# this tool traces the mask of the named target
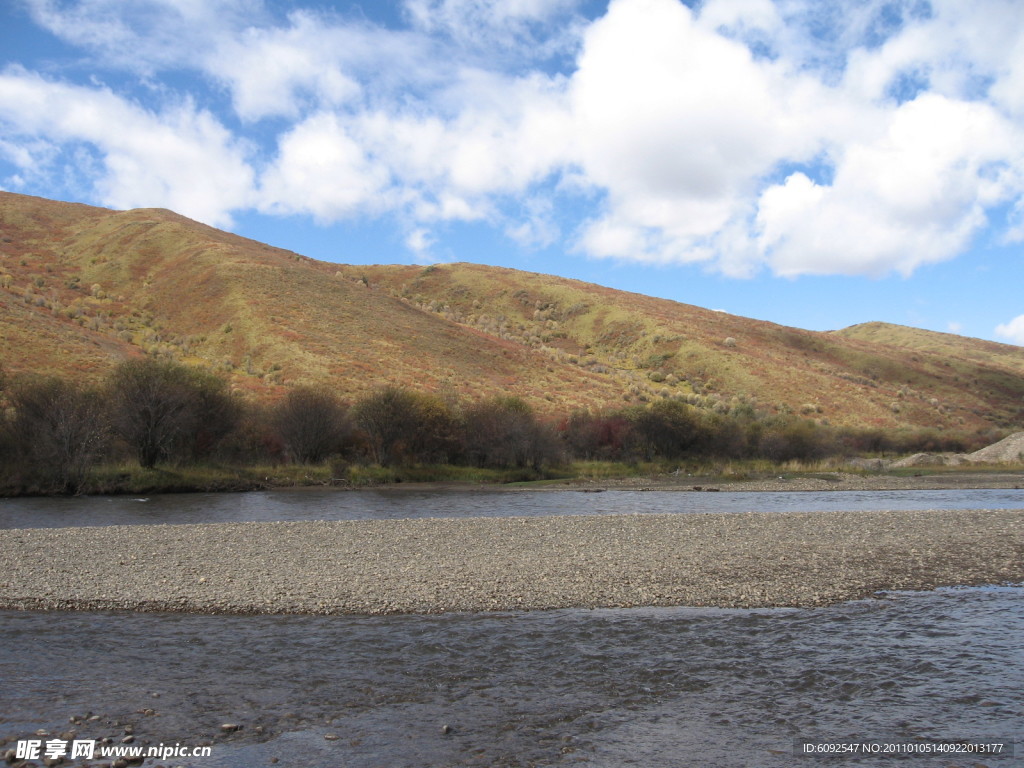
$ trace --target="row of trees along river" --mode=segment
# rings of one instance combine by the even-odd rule
[[[700,459],[814,460],[841,454],[973,449],[992,441],[992,434],[962,435],[924,431],[890,434],[877,430],[838,428],[792,415],[762,414],[747,406],[723,412],[701,409],[670,399],[601,413],[581,412],[541,417],[519,398],[498,396],[472,404],[390,386],[349,403],[327,387],[294,386],[276,405],[253,402],[231,394],[224,380],[204,370],[149,358],[120,363],[100,387],[91,388],[67,379],[32,376],[4,377],[0,371],[0,487],[7,493],[73,493],[89,489],[87,481],[95,466],[136,461],[140,468],[215,463],[239,467],[288,464],[350,466],[454,465],[521,470],[516,476],[524,480],[576,460],[685,462]]]

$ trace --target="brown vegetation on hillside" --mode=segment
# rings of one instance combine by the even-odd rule
[[[168,211],[148,209],[120,212],[0,192],[0,358],[10,373],[60,374],[96,384],[120,361],[144,357],[185,363],[226,377],[232,390],[274,403],[296,386],[326,387],[350,403],[392,385],[439,397],[479,403],[495,396],[517,396],[540,414],[560,415],[583,409],[596,414],[634,405],[676,401],[718,415],[801,416],[825,424],[885,430],[908,428],[975,433],[1021,426],[1024,401],[1024,349],[892,326],[860,326],[837,333],[815,333],[546,275],[468,264],[421,266],[347,266],[324,263],[208,227]]]
[[[341,268],[348,277],[357,274],[419,308],[527,347],[554,360],[610,377],[618,383],[621,401],[634,404],[670,398],[725,414],[754,410],[781,415],[797,414],[832,424],[889,429],[914,426],[948,430],[972,430],[1019,425],[1024,417],[1024,348],[958,337],[954,347],[942,335],[908,328],[907,333],[932,342],[911,350],[885,342],[868,341],[853,333],[816,333],[547,275],[468,264],[449,264],[426,268],[387,266]]]

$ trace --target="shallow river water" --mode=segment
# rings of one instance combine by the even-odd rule
[[[267,521],[390,519],[401,518],[663,513],[819,511],[1024,508],[1024,489],[966,489],[898,491],[750,492],[609,491],[598,493],[563,491],[440,491],[392,489],[347,492],[334,489],[277,490],[269,492],[153,495],[148,497],[114,496],[0,499],[0,528],[56,527],[93,525]]]
[[[194,745],[213,740],[212,756],[170,763],[207,767],[302,766],[661,766],[891,765],[893,759],[798,756],[796,739],[1012,741],[1024,737],[1024,589],[990,588],[903,594],[815,610],[644,609],[388,617],[224,617],[173,615],[0,613],[0,737],[66,728],[70,716],[97,712],[104,720],[79,728],[82,739],[121,734],[103,721],[129,723],[156,743]],[[924,766],[1021,765],[1020,743],[1017,757],[912,757],[900,762]],[[229,738],[218,735],[223,722],[244,726]]]
[[[272,765],[353,768],[435,766],[717,766],[740,768],[806,766],[1020,766],[1024,758],[1024,587],[990,587],[900,594],[817,609],[740,610],[675,608],[370,617],[206,616],[173,614],[0,612],[0,739],[16,740],[43,728],[53,735],[72,727],[80,739],[121,738],[127,726],[141,742],[212,746],[208,757],[147,760],[145,765],[247,768]],[[1002,756],[959,754],[895,757],[802,755],[799,739],[939,745],[957,739],[1008,744]],[[609,494],[533,494],[533,507],[560,504],[563,513],[621,501]],[[680,505],[683,496],[721,504],[726,494],[623,494],[622,505],[650,511],[660,503]],[[354,494],[326,494],[301,515],[320,516]],[[505,514],[527,514],[529,494],[499,494]],[[1022,506],[1004,495],[1002,503],[967,500],[965,506]],[[434,510],[459,509],[450,494],[435,499]],[[873,508],[890,508],[897,497],[876,493]],[[394,493],[367,505],[379,509],[396,503]],[[499,506],[494,494],[479,494],[486,509]],[[211,497],[198,496],[194,508],[211,510]],[[268,503],[290,505],[289,496],[273,493]],[[165,503],[134,502],[149,514]],[[423,496],[396,502],[422,509]],[[71,725],[68,718],[89,715],[98,718]],[[242,729],[223,734],[226,723]],[[238,496],[223,499],[231,510]]]

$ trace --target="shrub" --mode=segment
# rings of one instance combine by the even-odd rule
[[[238,408],[237,419],[232,429],[216,445],[216,456],[220,459],[238,465],[262,465],[267,463],[276,464],[282,463],[286,457],[285,447],[272,424],[272,414],[269,409],[256,402],[243,400],[235,401]]]
[[[808,420],[785,419],[768,426],[763,432],[760,439],[759,450],[762,456],[776,462],[819,459],[838,452],[839,446],[835,439],[835,435],[828,429]]]
[[[672,400],[661,400],[646,408],[632,410],[628,416],[632,422],[636,454],[648,461],[656,457],[674,459],[696,451],[707,444],[707,438],[695,411],[683,403]]]
[[[538,422],[529,406],[519,398],[509,397],[498,397],[470,407],[464,417],[463,444],[469,461],[476,467],[529,468],[539,471],[545,465],[556,463],[561,459],[557,437],[551,428]]]
[[[220,441],[236,425],[240,409],[231,399],[225,382],[212,374],[173,362],[144,359],[128,361],[116,367],[111,379],[111,398],[115,431],[135,453],[142,468],[152,468],[160,461],[189,459],[209,455]]]
[[[345,408],[335,394],[325,388],[297,387],[289,392],[274,410],[273,425],[292,461],[300,463],[321,463],[330,456],[342,452],[352,432],[352,427]]]
[[[632,422],[622,414],[593,415],[585,411],[577,411],[570,416],[563,427],[562,434],[566,444],[573,456],[590,460],[595,459],[616,461],[625,458],[628,449],[634,442]]]
[[[446,404],[438,398],[394,387],[387,387],[357,402],[352,411],[353,421],[363,434],[368,452],[372,460],[382,466],[390,466],[396,463],[423,461],[445,463],[458,449],[456,424]]]
[[[108,435],[106,414],[102,398],[96,392],[80,389],[55,377],[19,380],[8,395],[14,413],[8,428],[8,448],[17,449],[18,460],[11,463],[19,465],[22,482],[46,491],[77,493],[81,488],[89,469],[98,459],[106,444]]]

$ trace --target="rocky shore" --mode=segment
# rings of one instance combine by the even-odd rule
[[[588,490],[612,489],[621,490],[776,492],[815,491],[947,490],[952,489],[1024,489],[1024,473],[1016,470],[935,471],[926,469],[909,475],[902,475],[879,472],[856,473],[840,471],[771,476],[743,479],[688,475],[684,473],[672,473],[648,477],[636,477],[593,480],[583,479],[568,480],[559,484],[548,484],[546,488],[554,491],[563,489]]]
[[[910,590],[1024,581],[1024,509],[955,511],[646,515],[160,525],[0,530],[0,608],[255,613],[365,614],[670,605],[742,607],[818,606],[869,596],[883,590]]]

